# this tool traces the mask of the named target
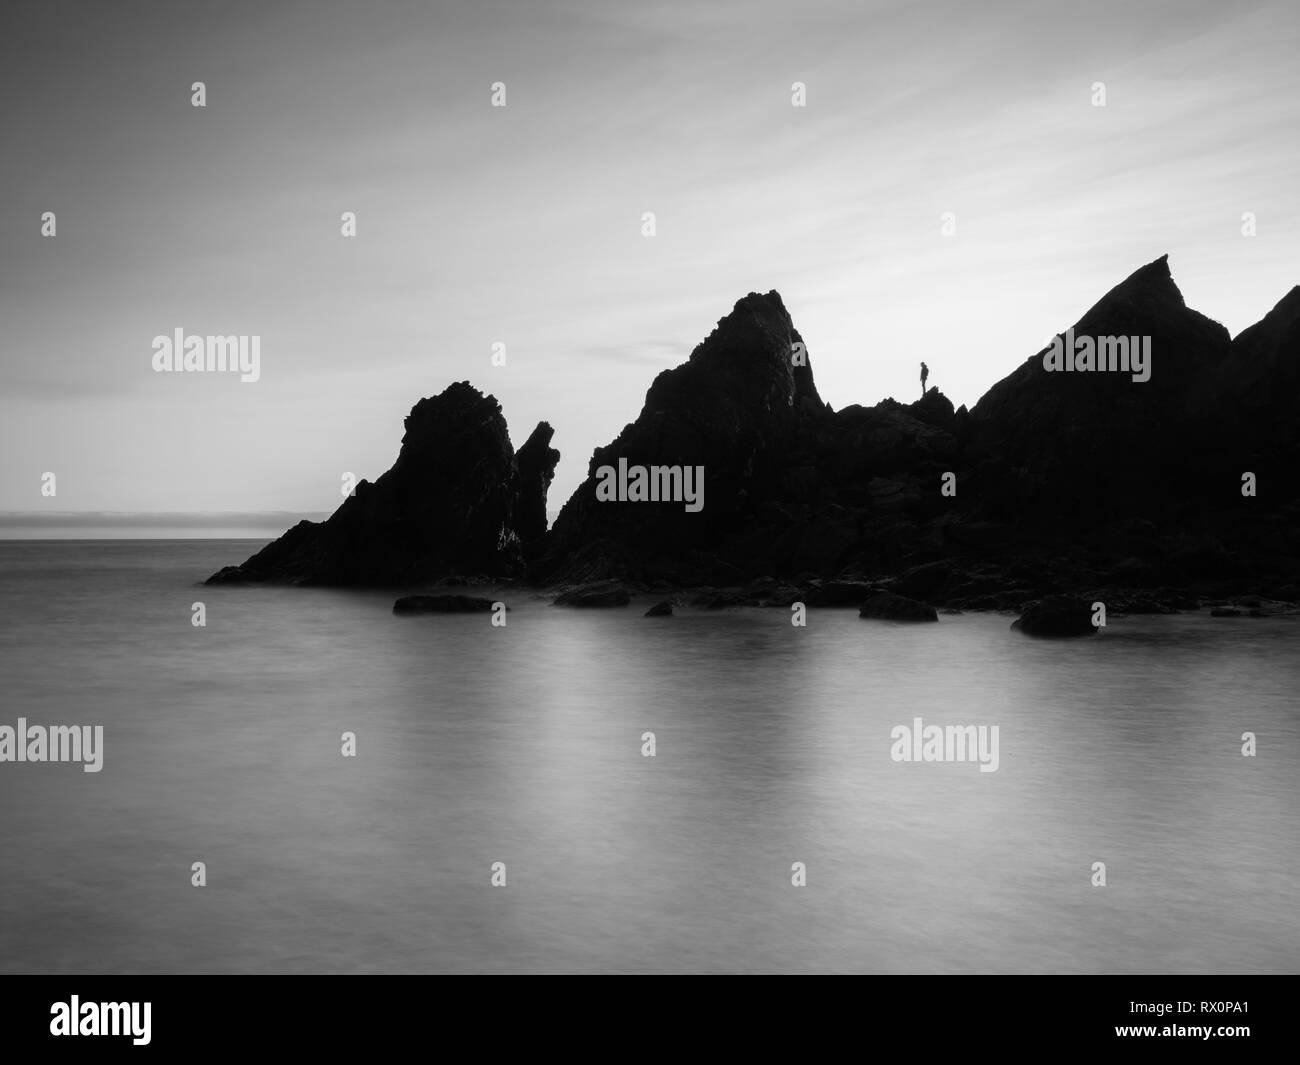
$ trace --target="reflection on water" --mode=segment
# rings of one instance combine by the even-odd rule
[[[8,971],[773,971],[935,972],[1294,971],[1300,963],[1300,917],[1296,914],[1300,664],[1298,619],[1115,618],[1099,638],[1061,643],[1021,638],[1001,615],[959,615],[917,628],[859,620],[854,611],[810,610],[807,629],[791,628],[788,611],[755,609],[643,619],[642,608],[575,612],[514,592],[507,627],[491,628],[488,614],[394,618],[391,593],[195,585],[206,574],[252,553],[248,543],[0,543],[0,660],[6,691],[0,723],[104,724],[105,767],[96,775],[68,765],[0,764],[0,969]],[[890,730],[918,716],[927,724],[1000,726],[1000,765],[893,763]],[[340,757],[342,732],[357,733],[358,758]],[[191,863],[207,863],[208,887],[190,887]],[[1242,732],[1258,734],[1259,756],[1241,757]],[[191,627],[191,603],[206,602],[207,628]],[[807,864],[808,887],[790,886],[794,861]],[[494,861],[506,862],[507,886],[489,886]],[[1093,862],[1106,862],[1107,887],[1091,887]],[[645,731],[655,732],[657,756],[641,756]]]

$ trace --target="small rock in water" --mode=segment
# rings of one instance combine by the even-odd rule
[[[1069,596],[1055,596],[1044,599],[1025,608],[1020,617],[1012,623],[1011,628],[1032,636],[1051,637],[1069,637],[1095,634],[1096,629],[1092,622],[1093,612],[1090,602]]]
[[[673,606],[670,601],[665,600],[651,606],[645,613],[645,617],[673,616]]]
[[[937,610],[931,605],[888,592],[880,591],[868,598],[860,607],[859,616],[865,618],[905,621],[938,622]]]
[[[397,614],[448,613],[485,612],[493,610],[493,600],[461,595],[413,595],[399,598],[394,604],[393,612]]]
[[[557,596],[552,605],[580,607],[606,607],[625,606],[630,603],[631,598],[627,589],[619,585],[601,584],[590,584],[571,589]]]

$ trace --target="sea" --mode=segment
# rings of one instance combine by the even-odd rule
[[[622,609],[557,608],[536,591],[475,591],[506,603],[506,614],[394,616],[395,592],[201,584],[206,575],[250,556],[264,540],[0,540],[0,724],[103,726],[102,768],[90,774],[77,763],[0,761],[0,971],[12,973],[1277,973],[1300,969],[1300,785],[1300,617],[1113,616],[1095,637],[1054,642],[1020,636],[1003,613],[944,614],[937,625],[861,620],[853,609],[809,609],[802,627],[789,609],[743,608],[644,618],[651,596]],[[899,761],[897,735],[926,725],[998,728],[997,770],[970,761]]]

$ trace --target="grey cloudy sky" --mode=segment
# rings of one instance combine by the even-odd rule
[[[807,342],[822,395],[837,407],[917,394],[919,361],[956,404],[973,401],[1136,267],[1166,252],[1188,303],[1239,332],[1300,281],[1298,29],[1295,2],[987,3],[656,2],[76,4],[6,0],[0,21],[0,511],[324,511],[336,505],[343,471],[374,479],[396,457],[402,419],[415,400],[465,378],[501,399],[516,445],[545,417],[563,454],[550,504],[557,508],[584,475],[590,453],[636,416],[654,373],[682,361],[742,294],[778,288]],[[260,334],[262,380],[151,371],[151,339],[180,327],[193,334]],[[58,473],[58,499],[40,497],[42,472]],[[357,238],[340,236],[341,212],[357,212]],[[190,107],[190,84],[206,82],[207,108]],[[41,212],[57,212],[57,237],[40,236]],[[791,107],[792,82],[807,83],[807,107]],[[507,107],[489,106],[494,81],[507,84]],[[507,366],[490,365],[492,342],[507,344]],[[1258,236],[1241,236],[1244,211],[1257,213]],[[641,236],[642,212],[656,212],[657,236]],[[957,235],[940,236],[944,211],[957,214]],[[1107,107],[1091,106],[1095,81],[1106,83]]]

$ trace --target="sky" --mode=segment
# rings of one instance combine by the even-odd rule
[[[804,339],[822,396],[835,407],[919,395],[918,364],[955,404],[970,404],[1136,268],[1166,253],[1187,303],[1239,333],[1300,282],[1300,7],[1282,2],[933,3],[535,0],[531,3],[72,3],[5,0],[0,22],[0,514],[66,513],[327,513],[339,504],[344,473],[374,480],[395,460],[405,415],[416,401],[463,379],[500,399],[516,447],[545,418],[562,455],[549,503],[556,510],[584,477],[591,454],[637,416],[654,375],[679,363],[745,293],[778,289]],[[153,337],[185,333],[260,336],[260,377],[153,371]],[[206,85],[206,107],[192,107],[193,82]],[[341,235],[345,211],[356,213],[356,237]],[[55,212],[55,236],[41,235],[45,212]],[[804,83],[806,106],[792,106],[794,82]],[[1243,236],[1243,212],[1255,214],[1255,236]],[[491,105],[496,82],[505,84],[505,107]]]

